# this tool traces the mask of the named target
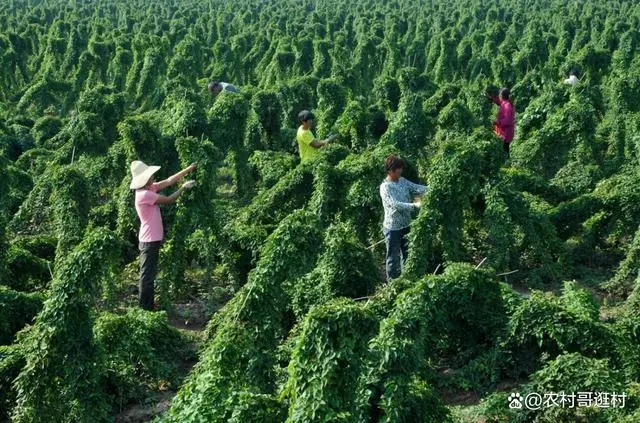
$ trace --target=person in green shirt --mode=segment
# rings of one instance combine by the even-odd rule
[[[296,138],[298,145],[300,157],[302,163],[307,162],[317,157],[320,153],[319,149],[325,147],[330,142],[334,140],[336,136],[331,136],[324,140],[317,140],[312,131],[313,121],[315,117],[309,110],[303,110],[298,115],[300,125],[298,129]]]

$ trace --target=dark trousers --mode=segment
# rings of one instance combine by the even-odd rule
[[[504,152],[507,158],[511,157],[510,156],[510,141],[504,141],[503,144]]]
[[[157,269],[159,254],[162,242],[160,241],[154,242],[139,242],[140,258],[140,269],[139,292],[139,303],[141,307],[146,310],[153,310],[154,302],[154,283]]]
[[[385,239],[386,251],[386,269],[387,281],[399,277],[403,266],[406,261],[408,254],[408,238],[409,228],[406,228],[398,230],[389,230],[385,228],[383,231]]]

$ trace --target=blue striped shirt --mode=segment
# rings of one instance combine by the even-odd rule
[[[402,177],[396,182],[385,179],[380,186],[380,194],[384,208],[384,217],[383,228],[390,230],[398,230],[403,229],[409,226],[411,222],[411,212],[417,208],[413,203],[413,196],[424,194],[428,190],[426,186],[413,183]]]
[[[221,90],[223,91],[227,91],[235,93],[239,93],[240,92],[238,88],[233,85],[229,83],[224,82],[220,82]]]

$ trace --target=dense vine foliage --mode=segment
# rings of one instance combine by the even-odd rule
[[[95,285],[106,266],[117,254],[118,241],[114,235],[101,229],[91,232],[73,251],[56,270],[48,299],[44,303],[42,311],[22,342],[26,364],[16,379],[17,403],[13,415],[13,420],[26,422],[58,420],[85,421],[100,421],[105,419],[107,410],[98,382],[98,370],[95,366],[96,347],[93,340],[90,301],[97,289]]]

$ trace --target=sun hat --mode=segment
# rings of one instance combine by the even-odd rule
[[[155,174],[160,168],[160,166],[149,166],[141,161],[133,161],[130,166],[131,170],[132,177],[132,181],[130,185],[130,189],[138,189],[144,187],[147,183],[153,174]]]

